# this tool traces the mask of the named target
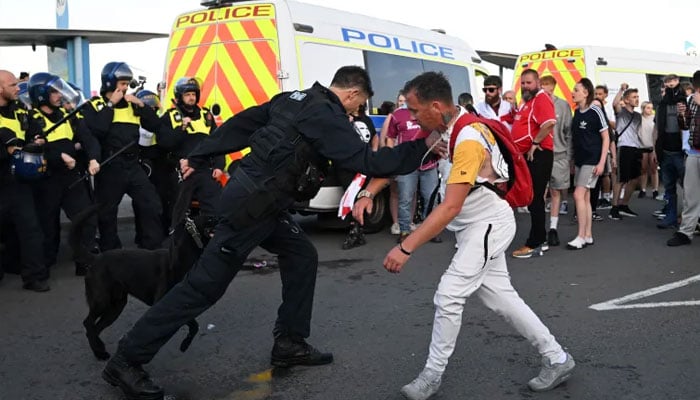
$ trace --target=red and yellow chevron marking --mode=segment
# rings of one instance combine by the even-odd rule
[[[584,54],[582,49],[567,49],[524,54],[519,58],[514,75],[514,90],[516,91],[517,101],[520,102],[520,76],[523,70],[528,69],[533,69],[537,71],[540,77],[550,75],[556,80],[557,84],[554,94],[559,97],[569,102],[572,108],[575,108],[572,98],[573,88],[578,81],[585,76],[585,61]]]
[[[280,67],[277,30],[273,4],[258,4],[256,5],[234,6],[197,12],[183,15],[177,19],[171,34],[170,47],[167,59],[166,79],[167,97],[173,98],[174,82],[183,76],[199,78],[203,82],[199,104],[210,107],[217,103],[221,108],[221,120],[225,120],[234,114],[251,106],[263,103],[279,92],[281,88],[276,74]],[[167,100],[163,105],[168,106]]]
[[[266,102],[282,89],[277,76],[280,66],[275,9],[273,4],[254,4],[199,11],[181,15],[174,24],[170,40],[165,79],[168,99],[174,99],[174,83],[181,77],[197,77],[201,82],[200,105],[211,108],[215,103],[220,106],[221,112],[216,118],[217,125],[244,109]],[[230,154],[226,157],[227,165],[248,153],[249,148],[242,151]],[[171,100],[163,101],[164,107],[168,108]]]

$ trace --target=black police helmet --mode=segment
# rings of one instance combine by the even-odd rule
[[[198,104],[200,100],[200,85],[199,81],[195,78],[184,77],[177,80],[174,91],[175,96],[178,103],[182,103],[182,97],[185,93],[190,92],[194,92],[196,95],[196,103]]]
[[[134,95],[139,99],[146,105],[152,108],[156,109],[160,108],[160,101],[159,96],[155,93],[151,91],[147,90],[141,90]]]
[[[56,75],[45,72],[40,72],[31,76],[27,84],[27,91],[30,100],[33,106],[36,107],[43,105],[50,105],[49,100],[49,96],[52,89],[54,89],[54,85],[60,78]]]
[[[101,74],[101,80],[102,84],[99,93],[104,94],[115,90],[118,81],[131,81],[133,78],[133,73],[127,64],[123,62],[108,62],[103,68]]]

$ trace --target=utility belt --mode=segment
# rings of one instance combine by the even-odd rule
[[[117,155],[116,158],[131,161],[139,161],[140,154],[137,147],[134,147],[136,151],[125,151]],[[113,148],[107,151],[107,153],[102,157],[106,158],[111,156],[119,151],[121,149]]]

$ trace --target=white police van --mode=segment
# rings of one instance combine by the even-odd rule
[[[439,32],[381,19],[291,0],[253,1],[210,0],[201,3],[208,8],[179,15],[173,25],[165,70],[166,97],[170,99],[175,81],[181,76],[195,76],[203,81],[201,104],[217,112],[219,122],[246,108],[266,101],[278,92],[308,88],[316,81],[328,86],[337,68],[346,65],[360,65],[370,74],[375,94],[369,101],[370,114],[375,114],[383,101],[395,101],[398,92],[408,80],[425,71],[441,71],[449,78],[455,99],[462,92],[476,92],[478,76],[489,74],[478,54],[465,41]],[[343,190],[331,176],[317,196],[310,201],[294,206],[299,213],[314,213],[334,219]],[[367,231],[378,229],[388,220],[388,195],[375,197],[375,210],[368,220]],[[384,117],[373,117],[378,132]]]

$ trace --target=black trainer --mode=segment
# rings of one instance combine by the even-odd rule
[[[556,229],[550,229],[548,233],[547,240],[548,244],[552,246],[558,246],[560,245],[560,241],[558,237],[558,234]]]
[[[164,396],[164,391],[151,380],[147,372],[139,365],[130,364],[120,353],[116,353],[107,363],[101,375],[105,381],[113,386],[118,386],[122,391],[128,400],[163,400]]]
[[[618,205],[619,213],[622,215],[630,217],[636,217],[639,215],[638,214],[630,209],[628,205],[620,205],[619,207]]]
[[[672,238],[667,241],[667,245],[673,247],[684,245],[687,245],[691,243],[691,239],[687,236],[684,234],[680,232],[675,232]]]
[[[608,217],[613,220],[621,220],[622,218],[618,206],[613,206],[610,211]]]
[[[329,364],[334,361],[332,353],[322,353],[309,344],[303,339],[293,339],[288,336],[281,336],[276,339],[272,350],[271,359],[271,365],[278,367],[290,367],[296,365],[305,365],[309,366]]]

